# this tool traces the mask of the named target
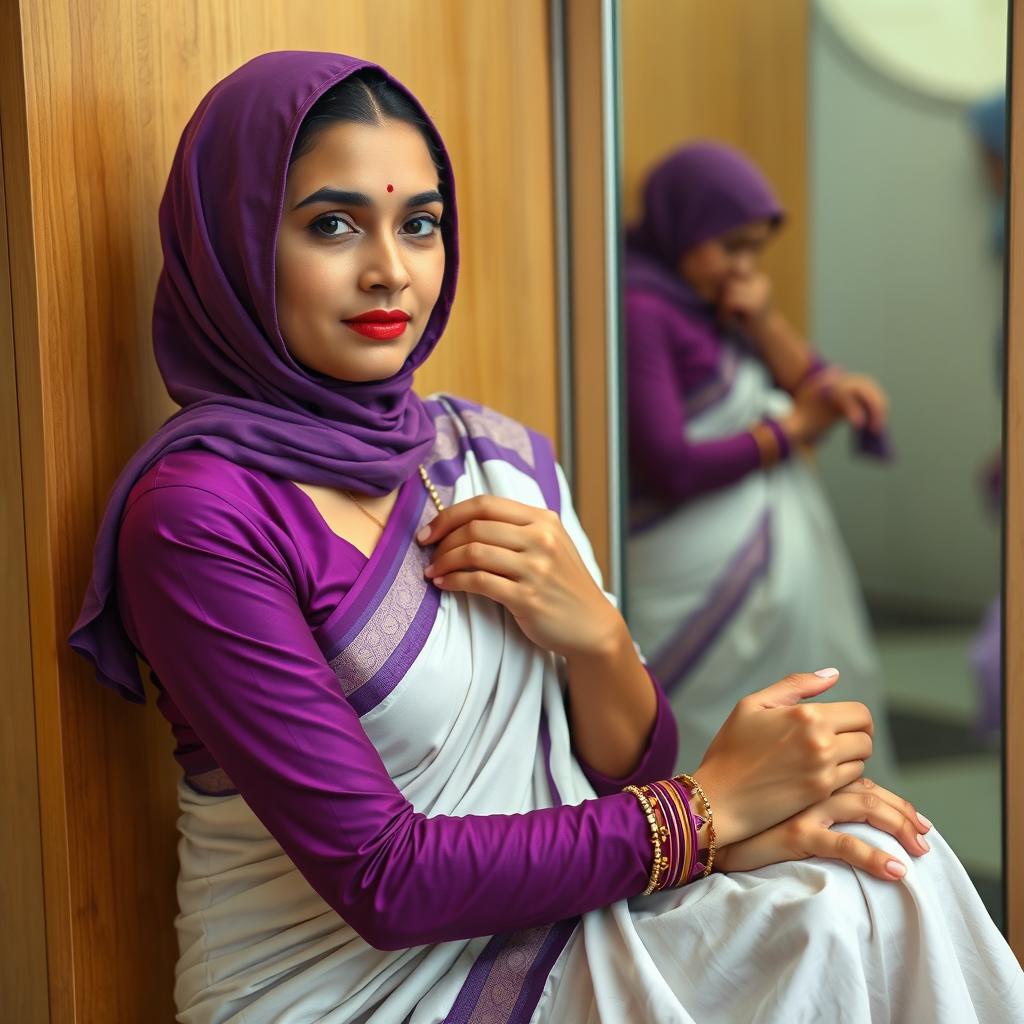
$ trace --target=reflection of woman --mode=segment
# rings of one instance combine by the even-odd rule
[[[875,774],[891,779],[892,758],[878,686],[879,668],[856,583],[833,518],[811,470],[797,454],[845,416],[860,433],[861,443],[881,452],[886,398],[871,379],[841,372],[822,363],[770,302],[770,281],[758,267],[758,255],[783,219],[781,209],[764,178],[744,157],[722,145],[703,143],[684,146],[667,157],[647,178],[643,219],[628,235],[626,286],[630,471],[632,479],[632,527],[628,550],[629,612],[634,634],[672,698],[679,717],[683,755],[702,750],[735,702],[762,679],[817,661],[837,664],[844,673],[839,693],[864,701],[876,712]]]
[[[961,1020],[975,1009],[988,1021],[1024,1008],[1021,974],[940,836],[926,854],[917,837],[930,829],[905,802],[861,778],[871,722],[862,704],[802,705],[835,682],[835,673],[791,677],[738,707],[709,750],[692,781],[668,778],[676,751],[672,717],[595,578],[592,558],[549,444],[512,420],[450,395],[421,401],[410,379],[441,336],[454,295],[457,258],[452,170],[437,133],[398,83],[351,57],[286,52],[255,58],[213,89],[184,130],[160,213],[165,259],[154,315],[155,352],[169,390],[184,406],[133,459],[116,485],[97,545],[95,572],[72,642],[125,697],[143,698],[134,651],[151,665],[185,776],[180,785],[178,1020],[199,1022],[635,1021],[804,1019],[827,999],[830,1019],[886,1015],[912,986],[920,1011]],[[716,828],[721,872],[681,889],[711,858]],[[835,859],[741,871],[817,853]]]

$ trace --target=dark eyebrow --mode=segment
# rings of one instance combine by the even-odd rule
[[[357,192],[340,190],[328,187],[323,187],[299,202],[293,209],[298,209],[306,205],[317,203],[331,203],[339,205],[362,207],[369,207],[373,205],[372,199],[365,194]]]
[[[363,193],[352,191],[341,190],[329,187],[323,187],[299,202],[293,209],[298,209],[309,204],[325,203],[366,208],[374,205],[371,197]],[[411,207],[425,205],[431,203],[443,203],[443,198],[438,190],[428,190],[414,195],[407,200],[406,207]]]
[[[438,190],[428,190],[414,195],[407,200],[406,205],[407,208],[435,203],[439,203],[443,204],[443,198]]]

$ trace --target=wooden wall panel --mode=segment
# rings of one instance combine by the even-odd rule
[[[5,822],[0,839],[0,973],[0,1003],[11,1020],[32,1024],[48,1020],[44,906],[30,637],[27,577],[24,544],[25,530],[13,330],[4,183],[0,174],[0,603],[0,648],[4,653],[4,706],[0,721],[0,804]]]
[[[51,1010],[53,1020],[121,1024],[171,1019],[176,812],[170,734],[151,705],[143,711],[98,688],[86,666],[64,645],[89,573],[92,542],[110,484],[130,453],[172,410],[152,361],[149,332],[152,296],[160,264],[156,214],[173,148],[190,113],[211,84],[250,57],[271,48],[333,49],[379,60],[410,86],[433,114],[452,151],[459,191],[464,261],[458,302],[446,340],[418,380],[421,391],[442,387],[491,404],[552,435],[556,430],[555,311],[547,4],[542,0],[496,5],[467,0],[343,0],[327,5],[306,0],[229,0],[216,4],[145,0],[26,0],[0,13],[0,74],[24,499]]]
[[[773,280],[778,307],[803,329],[807,322],[807,41],[809,12],[807,0],[717,0],[712,4],[699,0],[630,0],[622,5],[624,200],[626,218],[634,218],[641,209],[640,195],[646,172],[659,158],[684,141],[705,138],[736,146],[756,162],[773,184],[790,218],[784,230],[766,252],[764,263]]]

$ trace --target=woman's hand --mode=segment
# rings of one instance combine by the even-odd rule
[[[837,368],[830,368],[818,374],[798,391],[794,397],[792,409],[779,419],[779,424],[793,445],[798,446],[812,445],[837,422],[844,416],[843,407],[836,401],[834,390],[844,378],[843,372]]]
[[[772,288],[770,278],[762,272],[755,272],[745,277],[732,281],[724,287],[718,302],[719,317],[727,325],[735,325],[748,332],[755,333],[770,312]]]
[[[867,427],[874,433],[880,433],[885,427],[888,415],[888,398],[877,381],[866,375],[845,373],[826,388],[827,396],[842,415],[856,429]]]
[[[458,591],[486,596],[507,608],[528,638],[539,646],[567,658],[599,654],[624,627],[621,616],[595,583],[556,513],[499,497],[484,494],[445,508],[418,536],[419,542],[438,545],[424,574],[443,590]]]
[[[725,847],[757,834],[830,797],[836,791],[860,778],[872,750],[873,722],[868,708],[859,702],[804,703],[805,699],[825,692],[839,680],[838,671],[831,669],[812,674],[793,675],[739,701],[712,741],[698,769],[692,773],[701,784],[712,804],[718,841]]]
[[[930,822],[920,816],[910,803],[867,779],[861,778],[819,803],[764,832],[721,850],[716,857],[715,868],[726,872],[756,869],[769,864],[818,856],[843,861],[882,880],[897,880],[906,874],[906,866],[889,854],[848,833],[831,831],[836,823],[864,822],[895,837],[911,856],[920,857],[930,849],[922,837],[931,827]]]

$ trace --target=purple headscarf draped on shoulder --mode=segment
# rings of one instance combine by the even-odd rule
[[[114,484],[95,545],[93,574],[69,644],[95,664],[98,679],[134,701],[145,701],[133,648],[123,628],[115,595],[117,539],[127,497],[136,482],[162,455],[198,447],[282,478],[385,495],[409,476],[433,445],[435,429],[420,398],[411,389],[413,373],[433,349],[445,327],[454,297],[458,262],[453,172],[439,135],[424,111],[422,116],[442,155],[441,188],[447,201],[441,226],[447,261],[440,295],[419,342],[397,375],[380,382],[348,383],[308,370],[291,357],[280,332],[275,301],[275,255],[291,150],[304,115],[326,91],[372,63],[333,53],[282,51],[257,56],[214,86],[201,102],[179,140],[159,214],[164,263],[155,298],[153,332],[156,360],[170,396],[183,406],[136,452]]]
[[[767,181],[757,168],[737,151],[718,143],[700,142],[684,145],[666,156],[650,173],[644,186],[642,219],[627,232],[626,285],[630,287],[657,292],[686,310],[694,311],[705,305],[679,277],[678,264],[682,255],[692,247],[747,223],[764,219],[776,226],[782,223],[785,214]]]

